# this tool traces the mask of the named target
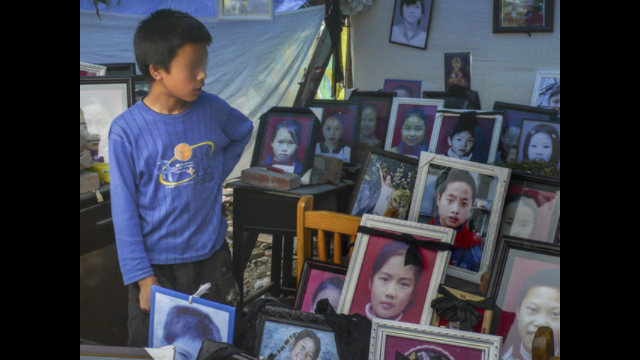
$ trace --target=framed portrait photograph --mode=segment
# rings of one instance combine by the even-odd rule
[[[419,324],[429,324],[433,313],[431,302],[436,296],[439,284],[443,281],[446,265],[450,252],[418,247],[414,254],[406,243],[392,237],[389,233],[410,235],[418,242],[434,242],[440,245],[453,244],[453,231],[450,229],[366,214],[362,216],[361,227],[369,228],[369,234],[365,234],[361,228],[358,233],[337,312],[343,314],[351,314],[358,313],[370,319],[384,319]],[[371,229],[384,232],[385,236],[371,233]],[[419,260],[406,262],[411,256],[418,256]]]
[[[497,310],[494,315],[492,333],[504,337],[502,358],[530,358],[533,340],[536,330],[543,324],[553,330],[555,350],[555,356],[560,356],[560,247],[555,245],[505,236],[501,236],[496,257],[496,263],[491,274],[488,293],[492,297],[496,299]]]
[[[175,345],[177,358],[187,360],[195,360],[204,339],[208,339],[233,344],[235,313],[235,307],[195,297],[189,302],[190,295],[185,294],[158,286],[152,286],[151,293],[150,321],[149,330],[149,347],[160,347],[168,345]]]
[[[411,80],[389,79],[385,79],[384,82],[383,91],[388,92],[394,92],[397,97],[420,98],[422,89],[422,81],[418,80]]]
[[[444,53],[445,75],[445,91],[448,91],[452,85],[457,85],[467,89],[471,89],[471,70],[472,58],[470,52],[463,52],[459,53]]]
[[[517,159],[519,140],[523,120],[555,121],[556,113],[552,110],[535,107],[495,101],[492,109],[502,112],[503,120],[499,143],[494,163],[496,165],[503,165],[516,163]]]
[[[493,33],[515,33],[522,32],[526,33],[535,32],[553,32],[553,24],[554,4],[554,0],[494,0],[493,23]]]
[[[359,91],[354,90],[349,97],[349,101],[358,101],[361,105],[361,115],[359,135],[358,156],[358,160],[364,160],[366,157],[366,152],[372,148],[383,149],[387,133],[389,119],[393,98],[396,96],[394,92]]]
[[[136,76],[136,64],[132,62],[127,63],[113,63],[99,64],[106,67],[106,76],[118,76],[122,77],[131,76]]]
[[[273,20],[274,12],[273,0],[217,0],[217,19],[222,20]]]
[[[500,234],[514,237],[551,243],[555,242],[559,227],[560,211],[560,182],[558,178],[542,176],[518,171],[512,171],[501,220]]]
[[[389,42],[397,44],[426,50],[432,10],[433,0],[395,0],[394,9],[390,31]]]
[[[436,298],[432,303],[434,313],[431,324],[433,326],[486,334],[490,333],[493,316],[494,300],[442,285],[441,284]],[[464,321],[461,321],[460,316],[464,316]]]
[[[481,109],[480,101],[478,92],[474,90],[468,90],[463,93],[457,93],[441,91],[422,91],[422,98],[435,99],[441,99],[445,101],[444,106],[445,109],[479,110]]]
[[[291,359],[306,359],[329,360],[338,359],[337,347],[335,341],[335,334],[326,324],[322,315],[280,308],[265,306],[261,311],[258,321],[258,334],[255,348],[259,355],[260,359],[286,360]]]
[[[436,99],[420,99],[394,98],[392,104],[385,146],[385,150],[411,157],[418,158],[421,151],[429,151],[432,140],[433,130],[438,118],[437,110],[443,108],[444,104],[444,100]]]
[[[400,359],[427,359],[450,360],[462,359],[469,360],[494,360],[498,359],[501,347],[501,338],[498,336],[431,326],[401,323],[384,320],[373,320],[372,325],[369,359],[393,360]],[[397,353],[404,357],[396,357]]]
[[[340,297],[346,276],[347,271],[347,267],[328,262],[324,262],[313,260],[305,260],[302,270],[300,283],[298,287],[294,308],[301,311],[313,313],[319,300],[326,298],[335,310],[337,309]]]
[[[351,215],[361,216],[365,214],[370,214],[406,220],[408,213],[417,174],[418,160],[376,149],[372,149],[369,154],[357,179],[350,204],[349,211]]]
[[[110,125],[115,118],[130,107],[133,102],[133,83],[131,77],[80,77],[80,108],[86,123],[87,131],[90,133],[89,140],[93,162],[109,163],[108,146],[108,137]]]
[[[474,283],[479,284],[482,273],[489,270],[507,187],[511,173],[511,169],[451,158],[422,151],[419,163],[418,172],[409,214],[408,220],[448,228],[456,231],[454,249],[451,254],[447,275]]]
[[[497,152],[502,124],[502,116],[495,113],[469,112],[455,112],[445,109],[437,112],[441,115],[435,124],[431,152],[452,158],[481,163],[493,163]]]
[[[541,108],[553,110],[556,112],[556,116],[559,121],[560,117],[560,71],[537,71],[530,105]]]
[[[279,168],[286,172],[302,175],[313,166],[313,160],[319,121],[313,112],[306,108],[273,107],[261,116],[252,159],[251,166],[258,166]]]
[[[361,112],[361,106],[359,102],[355,101],[317,100],[309,101],[307,107],[313,111],[320,120],[320,131],[318,135],[318,141],[315,147],[315,154],[335,158],[342,160],[344,164],[351,164],[355,162],[355,153],[359,139],[360,122]]]
[[[105,76],[106,74],[106,70],[107,70],[106,66],[100,65],[81,62],[80,63],[80,76]]]
[[[560,124],[556,122],[541,121],[524,119],[523,121],[519,138],[519,147],[517,161],[519,163],[525,161],[537,161],[547,163],[560,169]]]

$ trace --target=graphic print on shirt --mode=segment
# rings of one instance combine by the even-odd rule
[[[184,185],[193,183],[198,184],[205,184],[213,181],[214,177],[211,159],[214,149],[214,142],[202,142],[192,146],[185,143],[178,144],[174,149],[174,157],[169,160],[162,160],[158,163],[159,169],[159,173],[158,178],[160,183],[170,188],[180,185]]]

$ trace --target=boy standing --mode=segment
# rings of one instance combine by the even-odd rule
[[[238,161],[252,133],[253,125],[248,118],[216,96],[202,91],[206,77],[207,47],[212,41],[210,33],[202,23],[188,14],[163,8],[153,13],[139,24],[134,37],[134,48],[138,67],[152,83],[149,94],[115,119],[110,127],[109,142],[112,212],[119,261],[125,284],[129,289],[128,346],[147,346],[148,342],[151,285],[158,285],[187,294],[195,293],[201,284],[212,282],[211,291],[202,297],[221,303],[233,303],[237,287],[232,271],[230,252],[225,239],[227,224],[221,213],[221,185]]]

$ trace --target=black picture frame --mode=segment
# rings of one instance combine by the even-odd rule
[[[494,265],[490,277],[488,289],[488,296],[496,300],[496,304],[491,329],[491,334],[496,334],[500,331],[499,327],[501,319],[505,312],[504,306],[500,304],[499,293],[504,281],[509,279],[504,279],[508,259],[510,251],[514,250],[521,251],[531,254],[531,256],[543,256],[557,258],[558,268],[560,264],[560,246],[542,242],[517,238],[508,236],[500,236],[498,244],[496,254],[494,258]],[[505,335],[504,343],[508,342]],[[501,351],[501,353],[508,349],[504,348]],[[513,268],[509,270],[513,271]]]
[[[449,109],[472,110],[481,110],[480,100],[478,92],[473,90],[468,90],[458,86],[454,85],[449,88],[452,89],[458,89],[454,91],[422,91],[422,98],[435,99],[442,99],[445,101],[444,108]]]
[[[507,236],[513,238],[519,238],[511,235],[506,235],[502,233],[502,221],[504,221],[504,212],[509,202],[508,200],[510,196],[509,191],[514,180],[535,185],[542,186],[556,187],[560,192],[560,178],[540,175],[516,170],[512,170],[511,176],[507,188],[507,193],[504,206],[502,210],[501,220],[501,224],[498,231],[498,237]],[[553,232],[553,241],[547,241],[525,238],[520,238],[524,240],[537,241],[549,244],[554,244],[558,246],[560,245],[560,217],[559,202],[558,204],[558,214],[557,223],[554,230],[548,230]],[[552,225],[556,221],[551,218]],[[541,190],[547,191],[544,189],[536,189]],[[559,199],[555,200],[559,201]]]
[[[99,64],[107,67],[106,74],[105,76],[136,76],[136,64],[133,62],[129,62],[127,63],[105,63]]]
[[[304,262],[300,277],[300,282],[297,289],[294,307],[297,310],[301,310],[309,281],[311,270],[317,270],[338,275],[344,275],[345,277],[348,269],[346,266],[338,265],[333,263],[307,259]],[[334,309],[337,309],[337,303]]]
[[[419,160],[411,157],[388,151],[372,148],[369,151],[365,161],[354,185],[354,190],[351,197],[348,208],[348,214],[355,215],[354,208],[357,204],[359,209],[355,211],[355,213],[358,213],[361,207],[358,201],[359,196],[362,189],[362,184],[367,174],[368,169],[374,156],[379,156],[403,163],[412,168],[414,172],[412,185],[410,179],[407,185],[406,190],[410,189],[407,204],[406,202],[405,216],[399,217],[393,217],[403,220],[407,220],[411,206],[411,201],[417,177]],[[375,209],[365,210],[363,213],[355,216],[361,216],[367,213],[373,213]],[[397,215],[401,215],[403,211],[399,210]]]
[[[266,144],[268,134],[271,129],[276,126],[272,124],[275,117],[292,117],[298,120],[305,121],[307,131],[306,136],[302,136],[304,141],[303,146],[298,147],[304,149],[302,156],[298,155],[298,160],[301,156],[302,160],[299,172],[295,171],[293,172],[303,177],[305,172],[313,167],[314,152],[317,141],[320,121],[312,111],[308,108],[288,107],[273,107],[260,116],[257,135],[251,162],[251,167],[264,167],[269,165],[262,165],[262,161],[264,153],[263,151]],[[296,151],[301,151],[297,148]]]
[[[351,135],[349,139],[351,151],[349,161],[343,161],[343,164],[348,166],[355,165],[357,156],[356,152],[359,147],[360,124],[362,113],[362,107],[360,102],[356,101],[326,100],[313,100],[308,102],[306,106],[308,108],[316,107],[323,108],[323,113],[322,118],[319,118],[320,122],[318,136],[318,143],[320,143],[324,137],[322,131],[322,127],[324,123],[324,110],[334,108],[349,108],[349,112],[353,112],[354,116],[353,122],[351,122],[349,132]],[[329,156],[326,154],[316,153],[316,155]]]
[[[257,334],[254,353],[260,356],[261,348],[265,334],[265,326],[269,321],[281,324],[313,330],[319,330],[332,333],[334,332],[326,323],[323,315],[312,313],[308,313],[280,307],[270,306],[265,306],[260,312],[258,316],[257,327]],[[325,351],[324,347],[321,346],[322,350]],[[294,341],[291,338],[291,343]],[[337,354],[337,347],[335,353]]]
[[[536,16],[534,15],[542,16],[543,24],[538,26],[526,25],[526,20],[511,17],[514,24],[513,26],[505,26],[503,22],[503,15],[502,8],[506,1],[504,0],[493,0],[493,33],[520,33],[543,32],[553,32],[554,12],[554,0],[537,0],[537,4],[542,4],[544,10],[532,12],[528,10],[527,14],[532,13],[526,17]],[[521,24],[516,23],[516,19],[520,22],[524,21],[524,25],[517,26]],[[541,5],[534,5],[535,9]]]
[[[430,28],[432,11],[433,9],[433,0],[420,0],[424,6],[422,9],[422,14],[418,20],[419,31],[424,31],[425,35],[424,42],[420,42],[420,47],[418,44],[412,45],[410,43],[398,41],[397,35],[401,33],[401,28],[402,22],[397,21],[403,17],[400,7],[400,0],[395,0],[394,5],[394,9],[391,21],[389,37],[389,42],[391,43],[418,49],[426,50],[427,46]],[[419,22],[426,20],[426,27]],[[396,37],[394,41],[394,27],[396,30]],[[426,13],[428,9],[428,15]]]
[[[396,92],[374,91],[363,91],[355,89],[351,94],[348,101],[358,101],[361,105],[361,117],[362,117],[366,107],[373,105],[379,110],[379,105],[385,107],[386,111],[383,111],[382,114],[377,114],[377,121],[375,133],[380,142],[379,146],[371,146],[360,141],[356,153],[356,161],[360,163],[366,159],[368,150],[377,148],[382,149],[384,148],[386,138],[388,130],[393,100],[396,96]],[[362,126],[362,118],[359,125]],[[359,129],[359,135],[363,132]]]
[[[470,52],[458,52],[454,53],[444,53],[444,87],[446,92],[452,85],[456,84],[468,90],[472,89],[471,88],[472,57]],[[453,60],[458,57],[460,64],[459,71],[460,77],[451,83],[450,83],[453,72]]]

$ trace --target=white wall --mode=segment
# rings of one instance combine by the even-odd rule
[[[394,4],[394,0],[375,0],[369,9],[352,17],[352,46],[354,87],[363,90],[381,90],[385,78],[423,80],[423,90],[444,91],[444,52],[471,52],[472,58],[471,88],[479,92],[482,110],[492,109],[494,101],[501,101],[529,105],[537,70],[560,70],[560,0],[555,1],[553,33],[531,33],[531,37],[524,33],[493,33],[493,0],[434,0],[426,50],[388,43]]]

